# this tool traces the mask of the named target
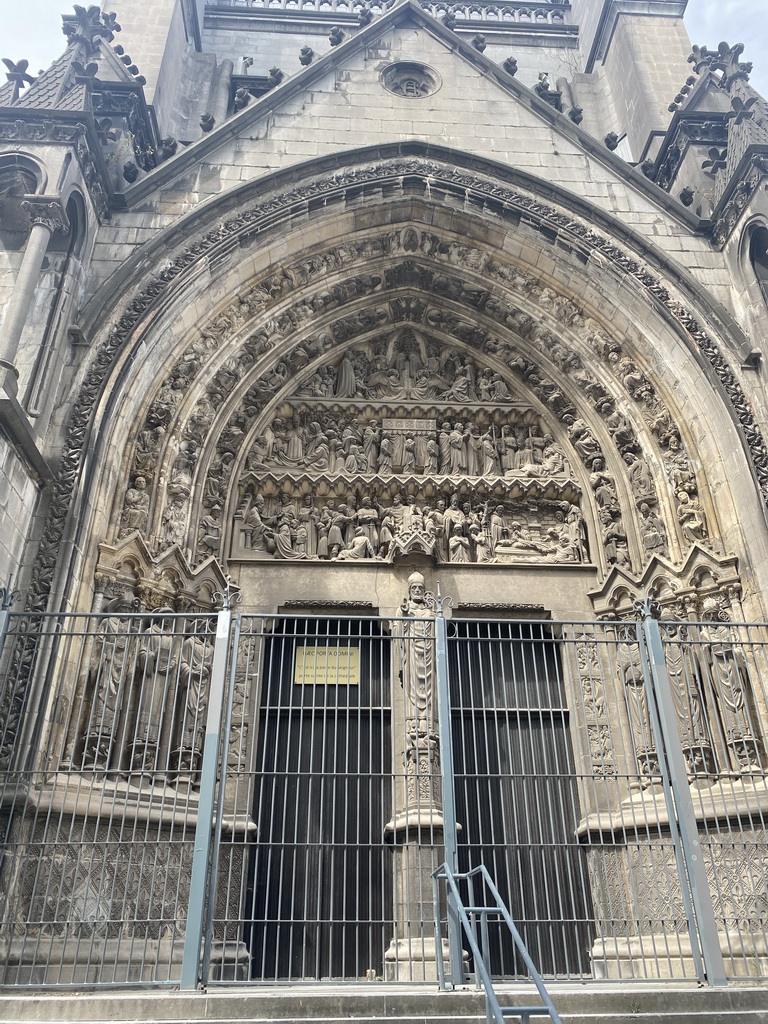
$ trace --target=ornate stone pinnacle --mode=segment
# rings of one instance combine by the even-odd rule
[[[1,58],[7,69],[6,74],[7,80],[12,83],[14,87],[11,102],[14,103],[19,97],[19,93],[26,83],[31,85],[35,80],[28,72],[29,61],[25,60],[21,60],[15,63],[5,58]]]

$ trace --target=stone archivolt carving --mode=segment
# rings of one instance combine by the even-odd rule
[[[605,336],[574,302],[541,285],[518,267],[489,260],[487,252],[413,228],[404,228],[376,238],[358,239],[323,254],[309,255],[252,287],[202,331],[202,338],[189,346],[176,370],[160,389],[137,445],[134,474],[144,473],[143,465],[152,461],[150,443],[169,446],[166,434],[172,422],[178,446],[194,441],[200,450],[217,412],[242,378],[282,337],[323,311],[355,298],[409,283],[444,295],[498,319],[539,350],[586,395],[632,472],[632,488],[637,504],[657,506],[650,470],[632,426],[610,390],[585,369],[580,355],[533,316],[486,289],[473,289],[464,281],[409,261],[336,283],[265,321],[206,382],[205,393],[183,423],[175,423],[178,396],[189,387],[205,359],[252,318],[284,299],[292,290],[345,267],[365,255],[375,259],[404,253],[452,263],[518,289],[543,313],[591,345],[610,372],[619,374],[661,444],[674,434],[673,423],[644,374],[628,359],[621,359],[621,344]],[[595,458],[604,457],[596,438],[577,413],[561,384],[505,340],[493,336],[477,322],[415,300],[394,300],[384,307],[361,310],[329,324],[328,329],[302,341],[253,383],[222,435],[204,487],[207,519],[223,510],[226,500],[224,484],[235,449],[232,444],[264,405],[315,358],[339,342],[401,319],[404,315],[452,334],[465,344],[499,357],[565,423],[588,473]],[[340,361],[316,367],[297,391],[305,398],[360,398],[400,400],[507,401],[511,388],[502,374],[490,367],[478,374],[474,358],[458,354],[453,364],[440,360],[438,343],[414,348],[405,329],[394,351],[391,341],[348,350]],[[166,506],[154,528],[160,544],[180,542],[188,531],[189,501],[184,499],[184,474],[169,490]],[[610,561],[627,562],[626,534],[616,502],[601,524]],[[667,550],[669,528],[651,531],[640,525],[637,532],[648,555]],[[217,549],[211,540],[223,531],[220,524],[196,535],[204,543],[195,558]],[[126,506],[135,496],[135,477],[126,490]],[[684,543],[691,537],[679,518]],[[386,470],[389,444],[384,444],[384,462]]]
[[[38,559],[29,597],[31,608],[45,608],[73,488],[77,479],[84,438],[92,410],[115,355],[129,338],[135,337],[137,328],[180,275],[233,238],[245,237],[257,230],[267,216],[273,223],[276,211],[289,213],[294,203],[321,196],[330,188],[337,194],[345,188],[358,189],[363,182],[376,181],[386,172],[390,180],[403,180],[405,174],[440,182],[450,194],[454,190],[466,200],[467,190],[493,204],[501,216],[525,214],[565,237],[573,237],[581,248],[586,248],[636,282],[648,294],[651,302],[665,308],[678,322],[711,365],[738,417],[765,500],[768,501],[768,449],[737,379],[716,346],[687,309],[674,299],[646,267],[587,225],[525,193],[459,168],[415,157],[393,159],[376,166],[349,169],[312,182],[241,211],[178,254],[171,263],[132,300],[95,355],[92,369],[87,373],[71,416],[61,466],[52,496],[44,540],[38,549]]]

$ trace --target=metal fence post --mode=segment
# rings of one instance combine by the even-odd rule
[[[227,674],[226,670],[229,653],[233,597],[227,576],[227,587],[223,596],[223,607],[216,618],[216,631],[210,681],[205,734],[202,753],[199,800],[190,883],[190,892],[183,952],[180,985],[181,989],[197,989],[201,974],[201,960],[206,908],[209,895],[209,864],[214,825],[214,816],[220,737]]]
[[[679,734],[669,675],[667,670],[659,624],[654,614],[653,602],[647,599],[639,605],[642,616],[642,638],[650,669],[652,685],[649,694],[649,704],[659,759],[664,761],[671,786],[674,807],[670,808],[670,828],[677,828],[680,840],[687,878],[681,878],[681,886],[689,885],[707,981],[711,986],[727,985],[726,972],[714,914],[714,909],[702,854],[696,817],[687,777],[687,769]]]
[[[455,796],[450,689],[447,630],[447,620],[443,609],[450,606],[452,598],[442,598],[439,587],[435,600],[436,616],[435,620],[436,638],[436,683],[444,829],[444,854],[445,862],[453,873],[458,872],[457,831]],[[447,895],[447,918],[451,981],[454,986],[464,982],[464,968],[461,924],[454,897],[448,888]],[[436,958],[441,955],[440,948],[435,949]],[[438,915],[437,905],[435,911]]]

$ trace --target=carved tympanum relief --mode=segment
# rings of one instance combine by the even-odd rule
[[[119,527],[120,537],[139,529],[157,546],[185,545],[195,561],[221,551],[234,501],[242,509],[243,493],[233,498],[233,475],[248,437],[250,465],[261,462],[263,470],[335,475],[508,477],[512,469],[528,466],[528,475],[556,476],[560,461],[580,463],[596,509],[595,524],[608,564],[631,565],[626,515],[644,555],[668,554],[670,532],[680,547],[709,539],[709,528],[692,465],[673,420],[644,371],[575,304],[513,265],[493,261],[487,252],[410,227],[386,235],[351,241],[330,251],[309,255],[253,286],[203,328],[157,391],[135,443],[131,476],[125,488]],[[478,407],[516,404],[531,392],[560,425],[557,442],[551,425],[521,436],[513,423],[477,418]],[[606,450],[572,399],[588,403],[622,463],[635,507],[622,510],[615,476],[607,470]],[[291,393],[308,407],[294,426],[294,414],[274,417],[250,440],[265,408]],[[306,328],[328,311],[366,296],[372,301],[306,337]],[[310,286],[364,259],[368,273],[340,280],[310,295]],[[675,520],[659,502],[654,481],[663,465],[674,496]],[[430,406],[424,422],[405,430],[384,430],[384,421],[414,417],[413,402]],[[379,407],[361,419],[335,408],[362,399]],[[457,416],[466,438],[440,449],[440,435],[455,433]],[[459,279],[422,263],[454,265],[466,272]],[[554,556],[555,535],[538,534],[548,551],[531,554]],[[302,554],[302,534],[279,550]],[[234,528],[234,546],[241,551],[248,538]],[[503,337],[485,327],[489,318],[504,326]],[[469,319],[452,310],[456,304],[472,308]],[[304,291],[299,303],[285,304],[296,289]],[[485,560],[486,553],[468,544],[470,554]],[[659,446],[649,460],[649,434]],[[197,480],[201,502],[191,500]],[[200,395],[192,405],[185,398],[190,392]],[[414,257],[393,265],[392,256]],[[395,403],[408,404],[399,418]],[[433,306],[435,295],[451,302]],[[405,285],[419,294],[399,294]],[[647,437],[641,445],[637,425]]]

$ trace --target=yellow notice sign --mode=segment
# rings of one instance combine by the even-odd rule
[[[300,646],[296,650],[294,685],[360,685],[359,655],[359,647],[328,647]]]

